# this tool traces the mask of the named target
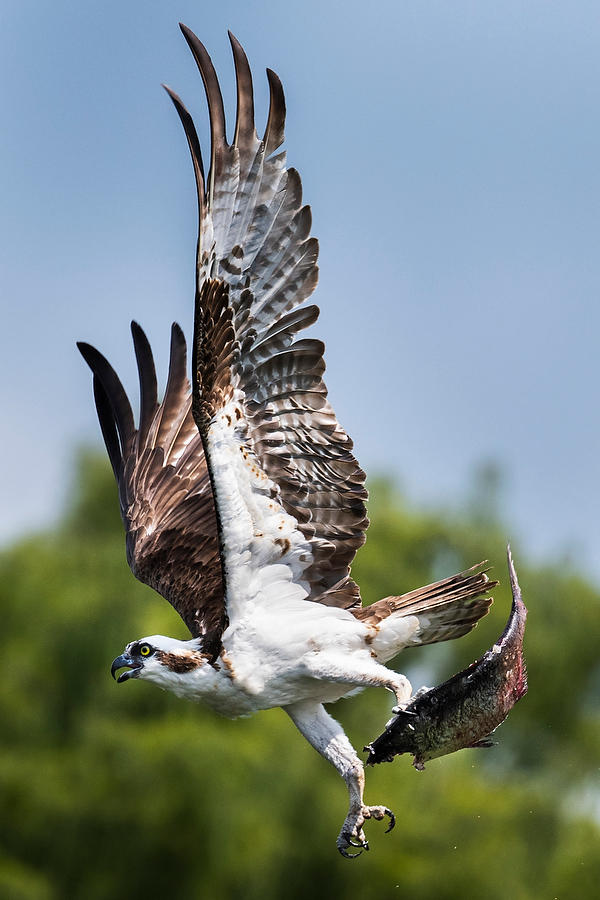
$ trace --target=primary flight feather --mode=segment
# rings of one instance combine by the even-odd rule
[[[276,706],[283,707],[306,738],[343,775],[349,790],[349,809],[336,844],[346,857],[350,847],[368,848],[362,825],[370,818],[395,820],[387,806],[365,806],[363,765],[343,731],[322,707],[359,687],[382,686],[394,692],[398,706],[405,707],[413,692],[406,678],[383,665],[404,648],[458,637],[471,630],[493,602],[487,593],[492,585],[480,566],[425,587],[362,608],[359,588],[350,576],[350,565],[367,529],[365,476],[326,396],[322,342],[298,336],[318,318],[318,307],[304,304],[316,287],[318,243],[311,235],[310,207],[303,205],[300,177],[279,149],[284,138],[285,104],[280,79],[269,69],[270,104],[266,129],[260,138],[255,129],[251,71],[241,45],[230,34],[237,79],[237,115],[232,143],[227,140],[225,114],[219,83],[207,50],[188,28],[181,26],[204,82],[210,117],[211,149],[207,172],[193,120],[178,96],[167,88],[184,127],[194,167],[199,215],[191,386],[188,379],[186,343],[181,329],[173,324],[167,387],[160,402],[152,352],[141,326],[131,323],[140,384],[140,410],[137,428],[126,392],[108,360],[88,343],[78,345],[93,373],[94,396],[101,428],[118,486],[129,563],[135,575],[163,595],[179,613],[193,636],[188,642],[155,635],[130,643],[111,670],[126,669],[117,679],[144,678],[233,717]]]

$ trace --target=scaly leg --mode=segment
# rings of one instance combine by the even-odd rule
[[[349,791],[349,811],[336,842],[339,851],[345,858],[353,858],[369,848],[363,829],[364,822],[371,818],[381,820],[388,816],[390,821],[386,831],[390,831],[395,825],[395,816],[386,806],[366,806],[363,801],[364,779],[364,771],[362,763],[340,725],[326,712],[322,704],[315,701],[303,701],[287,706],[285,710],[301,733],[322,756],[334,765],[345,781]],[[360,848],[358,853],[354,854],[347,852],[350,847]]]

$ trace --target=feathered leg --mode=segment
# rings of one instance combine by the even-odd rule
[[[369,848],[363,829],[364,822],[371,818],[381,820],[388,816],[390,821],[386,831],[390,831],[395,825],[395,816],[386,806],[366,806],[363,801],[364,781],[364,771],[362,763],[340,725],[325,710],[322,704],[312,701],[304,701],[287,706],[285,710],[301,733],[322,756],[334,765],[345,781],[349,791],[349,811],[336,842],[339,852],[347,858],[353,858]],[[359,848],[359,853],[354,854],[347,852],[350,847]]]
[[[348,684],[357,687],[383,687],[395,694],[397,706],[393,709],[396,711],[405,707],[411,698],[412,690],[410,682],[406,676],[388,668],[364,654],[362,659],[355,658],[349,663],[347,657],[340,658],[338,654],[323,652],[314,655],[305,661],[306,668],[311,677],[330,683]]]

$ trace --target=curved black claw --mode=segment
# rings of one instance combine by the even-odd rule
[[[362,841],[359,839],[355,841],[351,839],[351,836],[347,836],[346,839],[349,845],[356,848],[360,848],[362,850],[369,851],[369,845],[367,840]]]
[[[384,833],[389,833],[395,826],[396,822],[396,818],[393,812],[386,808],[385,813],[390,819],[388,826]]]
[[[385,806],[363,806],[359,810],[351,810],[337,839],[336,846],[341,855],[347,858],[355,858],[365,851],[369,851],[369,844],[364,834],[362,826],[371,819],[382,822],[387,816],[390,820],[386,829],[386,834],[394,828],[396,821],[394,813]],[[348,848],[357,848],[359,853],[349,853]]]
[[[353,840],[350,832],[344,832],[338,837],[337,849],[344,858],[351,859],[357,858],[362,854],[363,850],[369,852],[369,846],[368,841]],[[347,851],[346,846],[350,847],[359,848],[359,853],[350,853]],[[341,843],[345,842],[345,846]]]

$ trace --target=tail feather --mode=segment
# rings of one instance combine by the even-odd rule
[[[469,569],[450,577],[398,596],[391,596],[378,601],[370,606],[352,611],[353,615],[368,625],[378,626],[391,615],[399,614],[403,617],[416,616],[419,620],[419,627],[410,642],[414,644],[428,644],[458,638],[473,629],[480,618],[486,615],[493,601],[487,594],[498,584],[487,577],[485,561]]]

